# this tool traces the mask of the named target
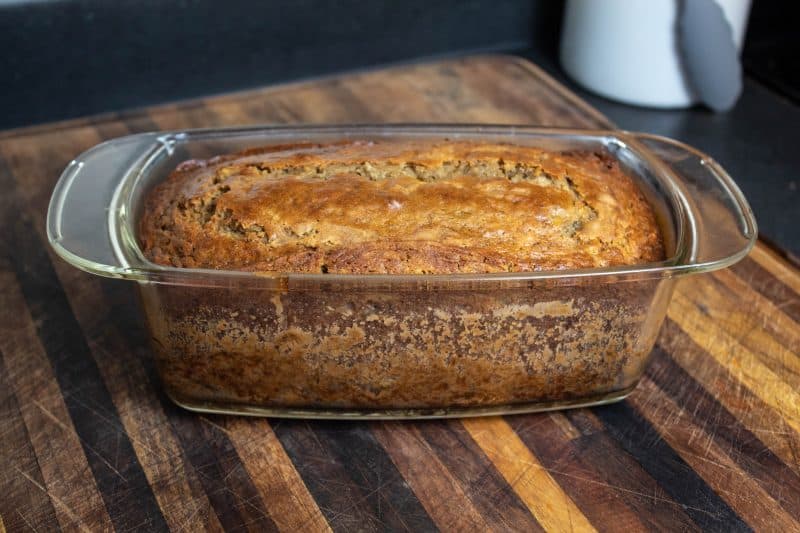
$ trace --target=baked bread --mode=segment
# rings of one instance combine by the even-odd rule
[[[588,152],[554,152],[514,145],[461,142],[380,141],[272,146],[206,160],[184,162],[148,195],[140,224],[140,241],[145,256],[155,263],[177,267],[276,272],[425,274],[511,272],[588,268],[644,263],[664,259],[663,241],[652,209],[631,177],[608,154]]]

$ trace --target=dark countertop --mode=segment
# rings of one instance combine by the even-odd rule
[[[757,218],[760,234],[787,251],[796,260],[800,255],[800,151],[797,147],[797,140],[800,133],[800,107],[748,76],[745,81],[743,94],[732,111],[722,114],[715,114],[701,107],[677,110],[659,110],[634,107],[614,102],[584,90],[565,75],[556,62],[554,53],[527,50],[518,53],[540,66],[579,95],[623,129],[647,132],[667,136],[687,143],[709,154],[723,166],[740,186],[751,205]]]

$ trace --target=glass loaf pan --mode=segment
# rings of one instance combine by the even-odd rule
[[[82,154],[66,168],[52,195],[47,222],[49,240],[57,253],[73,265],[94,274],[137,282],[160,376],[168,396],[190,410],[272,416],[334,418],[403,418],[459,416],[522,412],[605,403],[622,399],[633,390],[644,371],[678,277],[727,267],[746,255],[756,239],[756,224],[746,200],[725,171],[705,155],[681,143],[656,136],[616,131],[592,131],[506,126],[405,125],[273,127],[162,132],[128,136],[103,143]],[[497,274],[385,275],[261,273],[174,268],[148,263],[139,249],[135,229],[145,193],[184,160],[235,152],[251,147],[299,142],[328,142],[359,139],[476,140],[535,146],[549,150],[607,151],[638,181],[657,214],[669,256],[664,262],[615,268]]]

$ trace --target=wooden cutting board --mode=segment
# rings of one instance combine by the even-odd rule
[[[502,56],[481,56],[379,70],[222,96],[175,105],[0,133],[0,530],[120,530],[458,530],[747,530],[800,531],[800,274],[761,243],[735,268],[680,281],[646,376],[627,401],[604,407],[541,414],[445,421],[352,423],[253,419],[191,414],[173,406],[160,390],[131,284],[92,277],[61,262],[47,247],[44,215],[54,182],[72,157],[104,139],[147,130],[283,122],[483,122],[609,128],[609,121],[525,60]]]

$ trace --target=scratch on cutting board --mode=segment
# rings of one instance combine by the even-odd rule
[[[200,512],[201,508],[196,502],[192,502],[195,503],[194,509],[186,518],[183,523],[178,527],[177,531],[189,531],[190,526],[195,516]]]
[[[56,418],[55,415],[37,401],[32,402],[47,416],[65,431],[73,434],[91,451],[117,475],[122,480],[127,483],[129,481],[98,452],[92,447],[74,431],[61,421]]]
[[[682,504],[674,501],[670,499],[659,496],[655,493],[651,495],[643,492],[618,486],[605,482],[603,482],[551,468],[518,459],[518,461],[530,465],[528,466],[542,469],[549,473],[576,479],[584,482],[607,487],[613,490],[631,494],[651,500],[655,502],[664,503],[682,509],[689,509],[703,513],[714,518],[714,514],[705,509]]]
[[[332,515],[328,522],[332,523],[350,510],[355,508],[355,507],[397,480],[400,476],[395,475],[390,479],[379,485],[374,489],[363,495],[361,498],[355,499],[350,498],[351,505],[343,509],[339,512],[334,512],[333,517]]]
[[[18,510],[16,512],[29,528],[34,531],[38,533],[38,531],[28,520],[21,512],[22,511]]]
[[[36,487],[46,494],[53,502],[62,508],[69,517],[82,531],[91,533],[91,531],[83,522],[80,517],[75,514],[65,503],[55,496],[48,493],[48,490],[22,470],[15,466],[14,469],[21,475]],[[5,529],[2,522],[2,517],[0,517],[0,533],[5,533]]]

